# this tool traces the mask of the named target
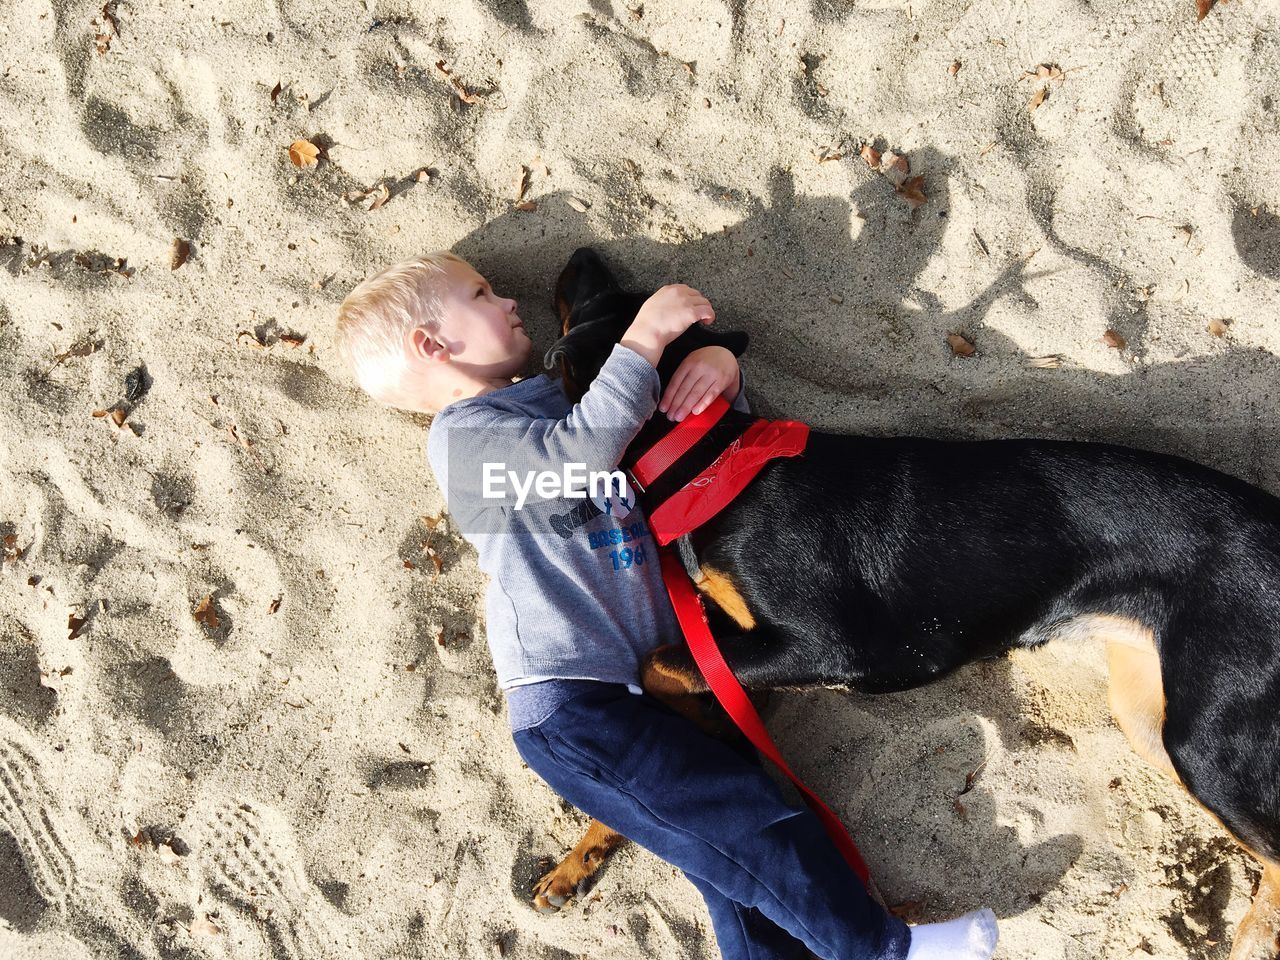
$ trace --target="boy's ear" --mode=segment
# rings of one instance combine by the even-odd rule
[[[411,350],[418,355],[430,361],[440,362],[448,359],[448,350],[444,343],[424,327],[419,326],[412,329],[409,334],[409,339]]]

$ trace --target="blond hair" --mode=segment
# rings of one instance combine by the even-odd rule
[[[340,304],[336,326],[336,345],[338,354],[364,390],[379,400],[397,397],[407,365],[405,350],[406,337],[414,327],[423,326],[433,333],[440,327],[443,311],[443,293],[449,281],[447,266],[450,262],[467,265],[465,260],[448,250],[440,250],[393,264],[358,284]]]

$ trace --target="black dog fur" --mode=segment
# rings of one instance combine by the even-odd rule
[[[802,457],[772,461],[733,504],[692,535],[699,564],[729,582],[749,608],[755,626],[717,637],[726,660],[748,690],[838,685],[872,693],[923,685],[968,662],[1073,633],[1073,625],[1107,622],[1147,631],[1154,642],[1165,705],[1157,731],[1176,776],[1255,856],[1274,867],[1280,859],[1280,500],[1248,483],[1183,458],[1101,443],[1027,439],[971,441],[845,436],[814,432]],[[646,297],[623,290],[594,250],[578,249],[560,277],[555,297],[566,334],[546,354],[547,365],[560,367],[571,395],[582,395]],[[658,370],[664,385],[690,350],[714,342],[742,354],[747,336],[695,326],[666,350]],[[674,644],[654,652],[651,665],[663,674],[687,677],[690,691],[704,690],[686,647]],[[630,448],[624,466],[673,426],[663,414],[655,414]],[[743,415],[730,411],[717,429],[739,431]]]

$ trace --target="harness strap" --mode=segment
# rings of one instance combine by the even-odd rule
[[[664,472],[681,457],[718,422],[730,408],[730,404],[718,395],[700,414],[693,414],[680,421],[660,440],[640,458],[632,469],[633,476],[643,489]]]
[[[649,512],[650,528],[660,547],[703,525],[731,503],[770,460],[801,455],[806,447],[809,431],[807,424],[791,421],[771,421],[757,420],[700,474]]]
[[[693,657],[715,696],[755,747],[777,765],[797,787],[808,805],[819,818],[838,849],[868,890],[872,889],[868,867],[850,836],[838,818],[788,767],[742,687],[726,663],[713,638],[701,601],[673,548],[661,547],[660,552],[662,574],[679,622]]]

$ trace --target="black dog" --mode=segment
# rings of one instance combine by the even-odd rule
[[[870,693],[921,686],[970,661],[1060,638],[1098,637],[1107,643],[1111,707],[1134,749],[1186,787],[1264,867],[1263,884],[1236,937],[1232,958],[1277,957],[1280,932],[1280,500],[1236,478],[1178,457],[1101,443],[1022,439],[970,441],[842,436],[813,432],[802,456],[771,461],[734,502],[691,535],[703,592],[735,625],[717,639],[727,662],[747,690],[839,686]],[[547,366],[558,365],[571,397],[581,396],[646,298],[623,290],[595,252],[577,250],[556,284],[556,306],[565,334],[547,353]],[[645,664],[645,689],[672,702],[708,690],[686,646],[677,643],[654,651]],[[620,838],[595,824],[583,844],[539,885],[539,898],[565,896]],[[685,354],[710,342],[742,354],[747,336],[694,326],[665,351],[659,371],[665,385]],[[660,482],[677,487],[688,480],[754,418],[730,410],[699,446],[705,453]],[[626,467],[675,425],[657,413],[637,437],[622,464]]]

